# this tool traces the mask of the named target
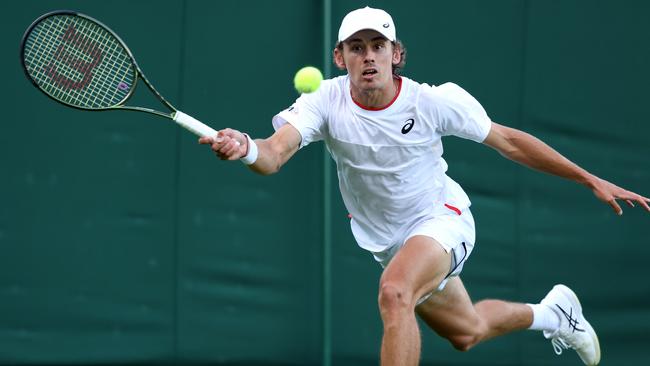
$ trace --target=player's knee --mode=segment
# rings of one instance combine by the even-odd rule
[[[411,297],[408,290],[402,285],[392,282],[382,282],[380,285],[378,301],[382,314],[408,309],[411,304]]]

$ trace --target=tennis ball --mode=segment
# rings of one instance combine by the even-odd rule
[[[306,66],[308,67],[304,67],[297,72],[294,78],[294,85],[296,90],[301,93],[310,93],[315,91],[318,89],[323,78],[322,74],[319,69],[311,66]]]

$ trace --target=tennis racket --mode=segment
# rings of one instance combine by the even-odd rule
[[[111,30],[105,25],[89,16],[72,11],[60,11],[44,14],[33,22],[25,32],[21,45],[21,58],[25,73],[35,86],[51,98],[67,106],[90,111],[119,110],[128,110],[149,113],[168,118],[190,131],[199,136],[216,136],[217,131],[186,114],[178,110],[160,94],[146,78],[126,44]],[[169,109],[168,113],[148,108],[125,105],[137,86],[137,79],[141,79],[151,92]]]

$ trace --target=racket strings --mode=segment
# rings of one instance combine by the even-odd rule
[[[126,54],[120,44],[109,34],[101,28],[90,22],[77,22],[80,27],[77,34],[83,34],[88,39],[97,42],[96,47],[104,51],[104,57],[108,57],[104,64],[105,67],[98,68],[95,77],[97,82],[92,88],[97,92],[86,95],[83,102],[91,106],[100,105],[113,105],[119,103],[127,94],[125,90],[120,90],[117,86],[116,79],[124,75],[131,66],[131,60]],[[133,78],[123,78],[128,85],[132,85]],[[85,52],[87,47],[82,46],[79,50]],[[115,97],[120,99],[115,101]]]
[[[24,62],[28,73],[40,88],[53,97],[65,103],[82,108],[99,109],[111,107],[117,105],[125,100],[134,84],[136,75],[134,66],[130,56],[118,39],[98,24],[78,16],[68,14],[51,16],[44,19],[32,29],[26,40],[24,50]]]

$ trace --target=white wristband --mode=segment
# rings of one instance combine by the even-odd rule
[[[258,155],[258,150],[257,146],[253,140],[252,140],[248,134],[244,134],[247,140],[247,154],[243,157],[239,159],[246,165],[250,165],[254,164],[257,159]]]

